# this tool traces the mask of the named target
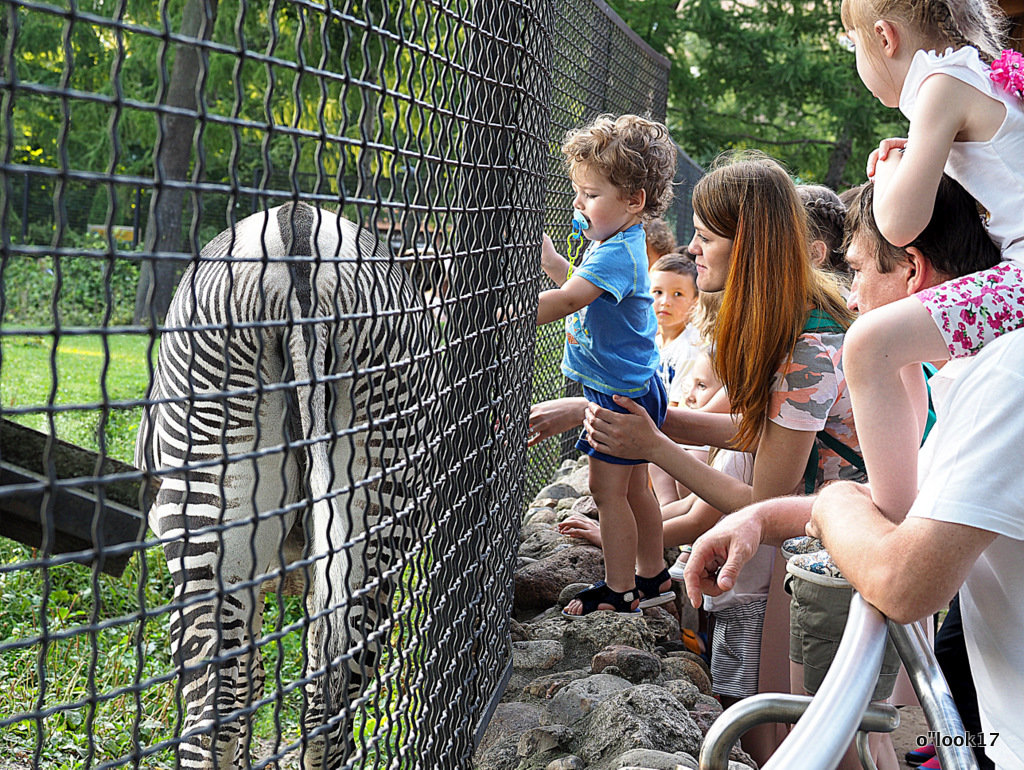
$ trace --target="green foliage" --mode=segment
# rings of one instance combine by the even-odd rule
[[[2,323],[20,326],[51,327],[58,321],[63,326],[79,326],[96,327],[131,323],[140,264],[134,261],[105,254],[100,250],[102,242],[99,236],[90,233],[89,239],[97,249],[88,255],[37,258],[23,255],[9,256],[0,270],[4,298]]]
[[[841,0],[815,0],[805,3],[771,0],[755,3],[723,3],[718,0],[683,0],[675,10],[673,1],[611,0],[611,4],[646,41],[670,58],[669,125],[677,141],[696,160],[705,165],[724,149],[758,148],[783,161],[794,175],[806,181],[824,182],[840,188],[863,182],[866,157],[883,137],[906,134],[900,114],[881,105],[860,82],[852,55],[839,44]],[[648,22],[658,6],[657,24]]]
[[[93,573],[87,568],[70,564],[52,568],[11,568],[34,557],[32,550],[0,538],[0,583],[0,640],[29,640],[25,646],[0,652],[0,674],[6,685],[0,689],[0,712],[6,717],[72,703],[36,723],[30,720],[18,721],[0,731],[0,756],[28,761],[40,744],[42,766],[57,768],[80,767],[91,751],[93,764],[131,754],[135,730],[144,745],[171,738],[175,717],[175,685],[165,674],[171,669],[167,625],[162,616],[145,617],[144,611],[165,605],[171,596],[172,583],[160,548],[132,558],[122,578]],[[173,767],[169,754],[148,765],[154,767]],[[136,692],[133,683],[153,677],[159,680]],[[103,622],[105,628],[88,633],[83,627]],[[112,696],[89,705],[96,692]],[[44,646],[38,638],[44,631],[50,639]],[[46,680],[45,690],[40,688],[40,673]]]

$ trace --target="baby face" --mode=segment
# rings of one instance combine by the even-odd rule
[[[705,406],[721,388],[722,384],[715,375],[712,367],[710,358],[707,354],[703,354],[697,359],[687,379],[687,387],[683,403],[690,409],[699,409]]]

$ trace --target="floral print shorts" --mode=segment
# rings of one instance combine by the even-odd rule
[[[952,359],[975,355],[980,349],[1000,335],[1024,326],[1024,269],[1019,263],[1007,261],[989,269],[963,276],[916,294],[937,324],[944,338]]]

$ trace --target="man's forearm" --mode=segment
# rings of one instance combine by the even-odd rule
[[[945,606],[958,589],[976,558],[994,538],[993,533],[963,525],[920,517],[908,518],[899,526],[886,518],[872,502],[869,491],[866,486],[845,482],[828,487],[821,493],[813,511],[813,522],[831,556],[842,573],[867,601],[894,620],[904,623],[922,618]]]
[[[760,501],[751,508],[760,519],[762,528],[762,543],[779,546],[788,538],[804,535],[806,524],[810,519],[814,496],[787,496]]]

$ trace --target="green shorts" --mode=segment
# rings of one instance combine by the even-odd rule
[[[810,694],[816,694],[835,656],[847,621],[853,590],[848,587],[834,587],[818,585],[792,575],[786,575],[785,589],[791,594],[790,623],[790,660],[803,666],[804,688]],[[870,700],[881,701],[892,695],[901,662],[892,640],[887,638],[879,679]]]

